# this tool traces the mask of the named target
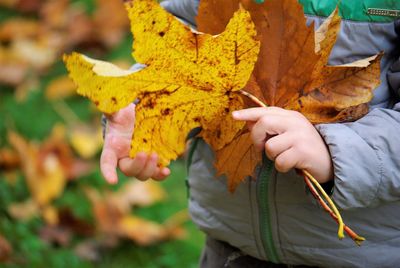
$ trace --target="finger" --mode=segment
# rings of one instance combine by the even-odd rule
[[[136,154],[135,158],[128,158],[130,157],[123,158],[118,161],[118,166],[122,173],[127,176],[130,177],[137,177],[145,167],[147,160],[147,154],[142,152]]]
[[[295,168],[298,162],[298,157],[293,148],[291,148],[287,150],[278,155],[275,160],[275,168],[280,172],[285,173],[292,169],[293,168]]]
[[[115,184],[118,182],[118,178],[116,170],[117,166],[118,160],[117,156],[114,151],[110,149],[104,148],[101,155],[100,162],[100,166],[101,172],[106,181],[111,184]]]
[[[265,144],[266,141],[273,136],[281,134],[285,132],[289,127],[284,117],[280,116],[272,115],[267,115],[260,118],[254,125],[251,130],[251,137],[255,146],[256,150],[260,151],[264,150]]]
[[[145,167],[142,170],[136,177],[141,180],[145,180],[151,178],[153,174],[155,174],[158,169],[159,169],[157,165],[158,159],[158,155],[154,153],[152,153],[152,154],[148,156]]]
[[[135,104],[132,103],[127,106],[121,109],[117,112],[113,114],[109,115],[105,115],[108,121],[112,123],[121,124],[125,123],[130,121],[129,118],[134,118],[135,114]]]
[[[169,168],[164,167],[162,168],[158,168],[156,172],[150,177],[153,179],[157,181],[161,181],[165,179],[169,176],[171,172]]]
[[[250,132],[251,131],[252,131],[253,128],[255,124],[255,122],[249,121],[248,122],[247,120],[246,125]]]
[[[116,113],[115,114],[106,116],[107,120],[106,131],[106,133],[117,133],[121,136],[131,136],[133,132],[135,120],[135,104],[131,104]]]
[[[267,115],[278,115],[285,116],[291,113],[291,111],[287,110],[277,107],[257,107],[255,108],[251,108],[240,110],[239,110],[232,112],[232,115],[235,120],[256,121],[258,121],[262,116]]]
[[[128,157],[130,149],[131,138],[123,137],[113,134],[107,134],[105,137],[104,145],[104,149],[110,150],[114,151],[114,152],[119,159],[124,157]]]
[[[264,146],[266,155],[269,159],[274,161],[276,157],[293,146],[293,138],[291,134],[287,133],[282,133],[284,134],[274,136],[266,141]]]

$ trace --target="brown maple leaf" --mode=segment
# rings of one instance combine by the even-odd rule
[[[302,7],[296,0],[270,0],[258,5],[251,0],[237,0],[228,2],[221,0],[202,0],[200,4],[197,22],[200,31],[215,34],[219,33],[240,3],[250,12],[255,24],[261,44],[260,54],[251,78],[245,89],[269,106],[276,106],[301,112],[314,124],[321,123],[351,121],[362,117],[368,110],[368,103],[372,98],[372,90],[379,85],[381,54],[342,66],[327,66],[329,55],[336,41],[336,36],[340,29],[340,19],[337,8],[318,30],[314,32],[314,24],[307,26]],[[251,140],[238,135],[235,140],[217,152],[216,166],[219,174],[228,174],[229,188],[232,192],[238,183],[248,176],[252,175],[254,169],[260,158],[254,156]],[[229,157],[229,165],[225,164]]]

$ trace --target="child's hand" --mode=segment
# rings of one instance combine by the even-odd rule
[[[100,164],[101,171],[106,180],[110,183],[113,184],[117,183],[118,179],[116,170],[117,166],[126,176],[135,177],[140,180],[145,180],[151,178],[158,180],[163,180],[170,174],[170,170],[167,168],[159,168],[157,165],[158,158],[157,154],[148,155],[145,153],[138,153],[134,159],[129,158],[129,154],[131,139],[134,127],[135,119],[135,115],[134,111],[135,105],[132,104],[112,115],[107,117],[107,125],[103,150],[101,155]]]
[[[233,112],[233,118],[237,120],[243,120],[247,121],[255,148],[260,151],[264,150],[268,158],[274,161],[276,169],[281,172],[287,172],[293,168],[304,169],[311,173],[321,184],[333,179],[333,170],[331,158],[327,147],[322,138],[312,124],[300,113],[275,107],[269,107],[267,108],[251,108]]]

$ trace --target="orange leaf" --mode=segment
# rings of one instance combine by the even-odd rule
[[[51,81],[47,87],[45,93],[47,99],[50,100],[54,100],[61,99],[75,95],[76,87],[74,83],[66,76],[61,76]]]
[[[9,261],[13,251],[11,244],[0,234],[0,263],[4,263],[8,261]]]
[[[153,196],[154,200],[162,199],[165,194],[154,181],[150,183],[142,183],[126,184],[118,191],[114,193],[109,192],[101,194],[97,190],[90,188],[86,188],[86,193],[93,205],[93,211],[99,231],[103,232],[111,236],[115,236],[130,239],[141,245],[148,245],[171,238],[179,237],[182,235],[181,226],[183,222],[181,217],[176,221],[173,216],[171,220],[166,222],[165,224],[161,224],[137,217],[131,214],[131,206],[137,203],[137,199],[132,194],[143,188],[148,193]],[[147,204],[155,201],[147,199],[143,202]],[[148,185],[147,189],[142,186]],[[187,217],[183,218],[186,222]]]
[[[248,133],[237,136],[231,143],[225,147],[221,149],[216,152],[216,161],[215,166],[219,176],[224,174],[229,178],[228,183],[228,191],[233,192],[239,184],[249,176],[251,176],[256,166],[261,160],[261,154],[255,151],[253,144],[249,136],[251,134]],[[232,156],[237,155],[237,158]]]
[[[106,46],[112,47],[119,44],[129,26],[129,21],[126,16],[126,12],[122,0],[97,0],[97,8],[94,14],[94,19],[95,29],[97,33],[96,36],[101,39]]]
[[[55,128],[51,137],[48,142],[41,146],[35,143],[26,141],[23,137],[13,132],[9,132],[8,137],[10,143],[18,153],[21,160],[23,170],[28,187],[34,200],[39,206],[43,207],[47,205],[53,200],[61,195],[64,189],[66,182],[67,171],[71,163],[70,149],[64,141],[63,130],[59,128]]]
[[[0,25],[0,40],[4,42],[9,42],[18,38],[29,38],[37,36],[40,29],[40,25],[36,20],[18,18],[14,18],[6,21]]]
[[[13,170],[19,167],[20,165],[20,158],[16,151],[13,150],[8,148],[0,148],[0,170],[4,171]]]
[[[144,246],[146,245],[150,245],[155,243],[166,239],[168,234],[167,233],[167,229],[161,225],[141,218],[130,215],[127,215],[121,219],[116,227],[119,229],[120,235],[131,239],[140,245]]]

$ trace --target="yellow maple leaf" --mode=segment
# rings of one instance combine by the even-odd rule
[[[159,164],[164,166],[184,152],[186,135],[194,128],[202,127],[202,137],[216,149],[223,147],[233,139],[244,123],[231,120],[230,111],[244,107],[241,98],[236,92],[244,87],[249,78],[258,55],[260,45],[256,38],[256,32],[248,12],[242,9],[238,10],[228,24],[225,31],[217,36],[194,32],[163,9],[153,0],[136,0],[126,5],[131,23],[131,29],[135,39],[133,57],[139,62],[146,64],[147,68],[135,73],[121,69],[109,63],[98,61],[76,53],[64,57],[70,76],[78,85],[78,93],[91,99],[103,113],[113,113],[126,106],[136,99],[140,100],[136,108],[136,128],[132,140],[130,156],[134,157],[138,152],[156,152],[160,157]]]

